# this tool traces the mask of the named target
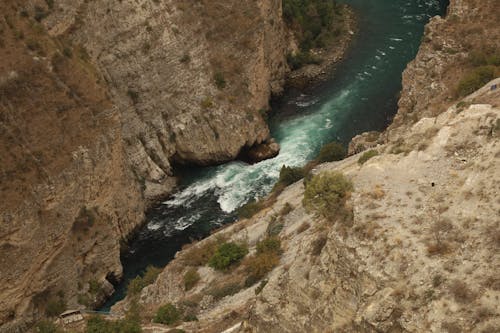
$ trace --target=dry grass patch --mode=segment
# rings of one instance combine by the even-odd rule
[[[470,303],[477,298],[477,294],[475,293],[470,289],[469,288],[465,282],[459,280],[455,280],[450,284],[449,289],[449,290],[451,294],[458,303],[466,304]]]
[[[187,248],[183,248],[184,251],[182,251],[184,254],[180,259],[185,265],[190,266],[201,266],[206,265],[215,252],[219,245],[225,242],[227,238],[224,234],[213,239],[205,241],[201,243],[190,244]]]

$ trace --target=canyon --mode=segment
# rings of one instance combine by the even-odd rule
[[[282,18],[282,1],[272,0],[252,2],[208,0],[192,1],[103,1],[67,0],[18,2],[10,0],[0,3],[0,166],[0,262],[0,332],[24,332],[37,320],[62,308],[95,307],[113,292],[113,284],[122,277],[120,250],[144,220],[144,212],[155,201],[176,189],[175,167],[220,164],[237,158],[241,151],[256,149],[247,156],[273,155],[278,152],[265,120],[270,98],[283,92],[290,69],[286,56],[298,50],[297,39]],[[311,174],[342,172],[353,185],[344,205],[352,215],[327,219],[303,207],[304,179],[286,187],[273,203],[250,218],[243,219],[180,251],[153,283],[113,307],[112,312],[124,315],[136,306],[141,307],[143,332],[167,332],[174,328],[197,332],[492,332],[499,326],[499,222],[498,180],[500,93],[498,78],[463,95],[457,92],[458,82],[498,54],[500,38],[500,12],[495,0],[450,0],[446,17],[434,17],[428,24],[417,55],[404,72],[397,114],[386,131],[366,133],[352,139],[347,159],[318,165]],[[192,260],[192,254],[224,241],[247,244],[249,255],[227,273]],[[280,226],[273,236],[280,241],[279,259],[260,280],[246,283],[248,262],[275,224]],[[159,307],[170,303],[196,316],[197,320],[164,325],[150,323]],[[187,272],[199,274],[199,280],[189,289],[184,285]],[[333,62],[344,57],[338,49]],[[492,65],[494,75],[498,76],[498,64]],[[354,30],[352,18],[346,32]],[[320,74],[324,69],[309,67]]]
[[[0,37],[1,173],[0,242],[2,269],[0,273],[0,325],[2,332],[24,331],[36,320],[64,308],[95,307],[114,291],[112,284],[123,276],[119,255],[128,239],[144,221],[144,212],[153,202],[171,193],[176,185],[174,166],[216,164],[235,159],[243,149],[255,160],[275,156],[280,148],[271,138],[265,119],[271,95],[281,95],[289,69],[286,56],[298,50],[296,37],[283,21],[281,1],[271,0],[250,3],[234,1],[122,1],[110,3],[103,1],[30,1],[24,4],[9,0],[1,2]]]

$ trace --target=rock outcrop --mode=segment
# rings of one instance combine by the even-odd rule
[[[403,74],[403,86],[397,114],[385,134],[391,141],[404,137],[406,129],[423,117],[432,117],[445,110],[454,102],[460,101],[457,91],[458,82],[476,66],[480,65],[478,55],[492,56],[500,50],[500,31],[497,23],[500,19],[500,9],[497,2],[493,0],[469,0],[465,1],[451,0],[445,17],[434,17],[426,27],[424,36],[416,58],[409,64]]]
[[[281,18],[281,1],[273,0],[254,2],[228,1],[143,1],[125,0],[111,4],[106,1],[55,1],[55,8],[43,22],[51,35],[83,45],[103,73],[110,88],[112,99],[119,109],[128,158],[139,178],[143,179],[146,187],[164,185],[163,194],[172,190],[172,163],[205,165],[224,162],[236,158],[242,148],[259,144],[269,139],[269,130],[259,111],[267,108],[270,95],[281,93],[287,69],[286,56],[290,37]]]

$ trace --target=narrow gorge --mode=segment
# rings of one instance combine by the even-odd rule
[[[346,1],[266,0],[254,2],[208,0],[188,1],[33,0],[23,3],[7,0],[0,3],[0,263],[0,332],[483,332],[495,332],[500,327],[499,188],[500,10],[495,0]],[[66,309],[94,309],[105,304],[114,316],[95,317],[84,313],[85,319],[68,325],[59,315]],[[312,164],[321,147],[334,140],[348,148],[348,157],[320,157]],[[311,18],[326,26],[309,24]]]

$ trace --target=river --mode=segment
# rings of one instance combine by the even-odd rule
[[[182,246],[192,240],[204,237],[213,229],[236,220],[235,210],[250,199],[264,196],[270,191],[279,174],[282,165],[301,166],[314,157],[323,144],[336,140],[347,144],[352,137],[364,131],[382,130],[387,126],[397,110],[398,95],[401,89],[401,75],[406,65],[416,54],[422,37],[424,26],[432,16],[444,13],[447,3],[443,0],[345,0],[339,2],[351,4],[358,16],[359,31],[344,61],[339,66],[331,79],[304,92],[290,91],[275,105],[269,123],[272,135],[281,145],[280,154],[275,158],[252,165],[237,161],[214,167],[189,169],[180,171],[183,175],[180,191],[169,200],[154,207],[148,212],[146,226],[138,233],[121,259],[124,267],[124,279],[116,288],[116,292],[105,305],[104,310],[123,298],[128,280],[142,273],[148,265],[164,267]]]

